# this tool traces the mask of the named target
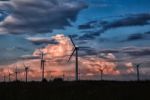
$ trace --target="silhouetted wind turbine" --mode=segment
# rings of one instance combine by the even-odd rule
[[[12,73],[11,75],[9,68],[8,70],[8,74],[9,82],[11,82],[11,77]]]
[[[101,80],[103,80],[103,69],[99,69],[101,76]]]
[[[137,76],[137,81],[140,81],[140,73],[139,68],[141,64],[136,64]]]
[[[18,81],[18,73],[17,64],[16,67],[15,71],[16,81]]]
[[[27,66],[23,63],[25,70],[25,76],[26,84],[28,81],[28,76],[29,66]]]
[[[62,77],[64,81],[65,79],[65,72],[63,70]]]
[[[42,75],[42,82],[45,78],[44,74],[45,72],[45,63],[46,61],[44,59],[44,55],[45,55],[43,51],[39,50],[41,54],[41,63]]]
[[[102,68],[101,64],[99,70],[100,71],[101,79],[102,81],[103,79],[104,69],[106,68]],[[106,64],[105,67],[107,67]]]
[[[74,47],[74,49],[70,57],[69,58],[68,63],[70,61],[74,53],[75,53],[75,62],[76,60],[75,65],[75,80],[78,81],[78,53],[79,47],[76,45],[75,44],[71,36],[69,36],[72,43]]]

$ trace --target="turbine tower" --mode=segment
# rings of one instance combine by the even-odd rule
[[[104,71],[107,66],[106,64],[105,67],[102,67],[101,64],[99,69],[101,77],[101,82],[103,79]]]
[[[28,81],[28,76],[29,66],[27,66],[23,63],[25,70],[25,76],[26,84]]]
[[[70,61],[74,53],[75,53],[75,79],[77,82],[79,78],[78,75],[78,53],[79,47],[76,45],[75,44],[71,36],[69,36],[74,48],[73,52],[72,53],[69,58],[68,63]]]
[[[101,82],[103,79],[103,69],[99,69],[101,77]]]
[[[65,79],[65,72],[63,70],[62,77],[64,81]]]
[[[136,64],[137,76],[137,81],[140,81],[140,73],[139,68],[141,64]]]
[[[8,70],[8,74],[9,82],[11,82],[11,77],[12,73],[11,75],[9,68]]]
[[[39,50],[40,51],[41,59],[41,63],[42,75],[42,82],[45,78],[44,74],[45,72],[45,63],[46,61],[44,59],[44,55],[45,55],[43,51]]]
[[[17,82],[18,80],[18,69],[16,64],[15,74],[16,80]]]

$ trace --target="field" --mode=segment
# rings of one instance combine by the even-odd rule
[[[0,100],[97,100],[132,100],[149,100],[146,98],[150,98],[150,81],[136,82],[127,82],[107,81],[89,81],[69,82],[64,82],[58,81],[56,82],[32,82],[26,83],[22,82],[2,83],[0,83]]]

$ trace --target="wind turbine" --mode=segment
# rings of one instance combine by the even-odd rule
[[[8,70],[8,74],[9,82],[11,82],[11,77],[12,73],[11,75],[9,68]]]
[[[16,64],[15,74],[16,80],[17,82],[18,80],[18,69]]]
[[[78,53],[79,47],[76,45],[75,44],[71,36],[69,36],[74,48],[73,52],[72,53],[69,58],[68,63],[70,61],[74,53],[75,53],[75,79],[77,82],[79,78],[78,75]]]
[[[28,81],[28,76],[29,66],[27,66],[23,63],[25,70],[25,76],[26,84]]]
[[[101,77],[101,82],[103,79],[104,69],[106,68],[102,68],[101,64],[99,69]],[[105,67],[107,67],[106,64]]]
[[[41,56],[41,63],[42,75],[42,82],[45,78],[44,74],[45,72],[45,64],[46,60],[44,60],[44,54],[45,56],[44,52],[39,49]]]
[[[136,64],[137,76],[137,81],[140,81],[140,73],[139,68],[141,64]]]
[[[103,80],[103,69],[99,69],[101,77],[101,80]]]

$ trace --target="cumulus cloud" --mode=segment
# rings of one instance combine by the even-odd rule
[[[51,38],[58,42],[57,44],[49,44],[40,50],[47,54],[44,57],[45,61],[46,59],[45,68],[46,69],[45,76],[48,77],[48,78],[52,76],[57,77],[61,77],[64,72],[66,76],[69,77],[74,78],[75,61],[74,56],[75,58],[74,54],[73,57],[69,63],[67,63],[67,61],[71,53],[72,53],[73,47],[69,38],[61,34],[59,34]],[[117,67],[117,63],[113,61],[108,60],[110,59],[115,60],[117,59],[115,55],[112,53],[104,53],[100,55],[102,56],[96,56],[96,54],[88,54],[84,55],[85,56],[81,55],[83,54],[79,55],[79,72],[83,79],[84,76],[84,79],[89,78],[89,74],[91,78],[92,77],[95,77],[95,75],[99,75],[99,69],[102,68],[104,69],[104,74],[107,75],[119,75],[121,74],[119,69]],[[40,79],[41,75],[40,62],[40,51],[37,49],[35,49],[35,50],[31,56],[27,55],[21,57],[25,59],[22,61],[18,61],[17,64],[19,69],[23,69],[23,65],[22,64],[23,62],[29,65],[31,70],[29,74],[31,80],[32,79]],[[13,71],[14,67],[14,64],[12,64],[5,68],[11,67]],[[126,74],[130,69],[127,68],[129,67],[124,67],[126,68],[125,70]],[[79,50],[80,53],[83,53],[84,50]],[[22,73],[20,76],[20,78],[24,77]],[[85,48],[85,52],[87,52],[86,50]],[[1,72],[4,73],[4,71]],[[7,75],[7,72],[6,73]]]
[[[127,62],[123,63],[124,67],[123,69],[122,66],[118,67],[118,62],[113,61],[118,59],[117,58],[113,53],[105,52],[102,53],[98,52],[102,55],[98,56],[95,55],[98,53],[89,53],[88,55],[88,52],[90,48],[87,49],[83,49],[83,50],[79,50],[80,55],[79,56],[79,69],[80,77],[84,79],[95,79],[96,75],[97,77],[97,79],[101,77],[97,76],[100,74],[100,69],[102,68],[104,72],[104,75],[111,77],[118,76],[123,73],[124,74],[133,73],[134,71],[132,64],[132,62]],[[45,61],[46,59],[45,68],[45,75],[47,78],[54,77],[62,77],[63,73],[67,77],[74,79],[75,58],[74,54],[73,57],[69,63],[67,63],[69,56],[72,53],[73,47],[71,43],[70,39],[62,34],[59,34],[51,38],[58,42],[57,44],[49,44],[40,50],[47,54],[44,57]],[[39,80],[41,76],[40,61],[40,53],[39,49],[35,49],[35,50],[32,55],[28,55],[22,56],[23,61],[21,60],[19,61],[14,64],[12,64],[5,66],[4,70],[1,70],[1,74],[2,73],[8,74],[8,66],[13,74],[14,72],[14,70],[16,63],[20,72],[19,78],[23,78],[24,77],[23,72],[23,62],[28,65],[30,65],[30,69],[29,76],[30,80],[34,79]],[[85,50],[85,54],[84,51]]]
[[[6,3],[0,3],[0,7],[3,8],[7,9],[11,9],[11,12],[9,16],[4,19],[5,20],[0,23],[0,32],[3,33],[19,34],[20,33],[45,33],[50,32],[55,29],[64,29],[66,25],[67,26],[71,26],[70,21],[75,21],[78,13],[80,13],[78,12],[88,6],[85,3],[72,0],[12,0]]]
[[[121,62],[121,56],[124,58],[124,56],[125,56],[125,58],[129,56],[134,56],[134,58],[137,58],[137,56],[141,56],[142,53],[144,55],[142,56],[148,55],[148,53],[143,53],[148,51],[149,53],[149,48],[144,47],[142,48],[134,47],[130,47],[115,49],[103,49],[98,51],[94,51],[94,49],[89,47],[85,48],[87,49],[79,50],[79,68],[80,76],[84,79],[89,79],[89,77],[94,78],[95,80],[95,76],[98,79],[101,67],[104,71],[104,75],[109,77],[115,75],[116,79],[122,76],[122,75],[135,74],[135,70],[133,66],[134,61],[129,59],[127,60],[122,60]],[[46,69],[45,76],[48,78],[52,77],[50,76],[57,77],[61,77],[65,72],[66,77],[70,77],[70,78],[74,79],[75,60],[75,56],[73,54],[73,57],[69,63],[67,63],[67,61],[71,53],[72,53],[73,47],[71,42],[70,39],[62,34],[58,34],[58,35],[53,36],[50,38],[54,40],[58,43],[56,44],[49,44],[42,48],[40,49],[46,54],[44,57],[45,61],[46,59],[45,68]],[[23,70],[23,62],[28,65],[30,65],[30,67],[31,71],[29,73],[30,79],[40,79],[41,75],[40,62],[40,53],[39,49],[35,49],[32,55],[27,55],[21,56],[22,60],[16,62],[20,71],[20,78],[24,78],[23,73],[21,70]],[[11,70],[12,74],[14,69],[14,64],[9,64],[0,72],[8,74],[6,71],[7,68],[10,67],[12,71]],[[118,54],[120,53],[122,54],[119,58],[120,60],[119,62],[118,58]],[[126,56],[124,54],[129,54],[127,55]]]

